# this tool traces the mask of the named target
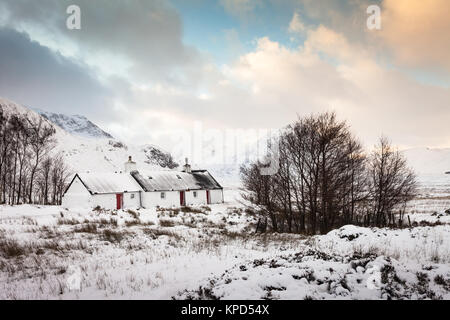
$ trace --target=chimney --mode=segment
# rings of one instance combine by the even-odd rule
[[[184,169],[182,171],[187,173],[191,173],[191,166],[188,162],[188,158],[185,158],[185,162],[187,163],[183,166]]]
[[[134,171],[137,171],[137,167],[136,162],[132,161],[132,157],[130,156],[129,156],[128,161],[124,164],[125,168],[124,172],[126,173],[130,173]]]

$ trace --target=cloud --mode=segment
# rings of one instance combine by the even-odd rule
[[[336,110],[340,118],[348,120],[356,134],[371,148],[381,134],[389,135],[399,146],[445,146],[450,144],[448,105],[450,90],[445,88],[421,84],[403,73],[380,65],[375,54],[348,40],[344,35],[322,26],[308,30],[305,44],[293,50],[267,38],[259,38],[256,49],[243,55],[234,63],[219,70],[213,68],[204,72],[214,74],[207,83],[208,100],[204,100],[186,91],[175,91],[169,87],[158,91],[144,90],[137,93],[134,97],[137,106],[150,102],[154,106],[147,116],[150,123],[157,115],[167,123],[163,129],[183,127],[187,129],[196,121],[202,121],[205,128],[279,128],[294,121],[297,116],[328,110]]]
[[[9,31],[2,37],[0,84],[1,94],[31,105],[66,112],[77,107],[90,118],[94,111],[109,117],[100,124],[115,136],[136,143],[155,143],[170,149],[175,131],[180,129],[191,130],[195,121],[202,121],[204,128],[280,128],[294,121],[297,116],[328,110],[336,110],[341,118],[348,119],[354,130],[370,147],[381,133],[391,136],[395,143],[405,146],[450,146],[450,134],[448,113],[449,89],[422,84],[393,67],[380,64],[379,51],[373,50],[375,38],[389,45],[389,39],[376,36],[365,28],[365,0],[342,5],[335,1],[327,2],[334,11],[320,10],[320,2],[305,0],[301,12],[308,24],[290,13],[285,25],[291,21],[292,30],[302,30],[305,40],[298,48],[291,48],[267,37],[258,37],[255,49],[244,53],[237,34],[232,28],[226,34],[230,47],[241,55],[232,63],[218,67],[196,50],[183,44],[181,19],[166,2],[136,0],[131,7],[124,2],[100,0],[94,2],[85,0],[69,1],[81,5],[83,19],[81,32],[65,30],[65,6],[68,1],[5,1],[1,5],[6,6],[8,17],[0,18],[4,24],[29,34],[34,43],[25,35]],[[255,7],[253,2],[223,1],[230,11],[240,8],[250,14]],[[323,23],[310,23],[310,15],[320,17]],[[394,30],[389,21],[382,28]],[[351,8],[350,16],[345,15],[345,8]],[[353,32],[354,25],[360,26]]]
[[[12,28],[27,32],[31,38],[50,48],[63,54],[84,61],[107,75],[116,75],[128,78],[135,82],[176,82],[180,85],[194,85],[201,80],[197,71],[203,62],[203,58],[195,48],[185,45],[182,40],[183,32],[181,19],[176,11],[168,2],[160,0],[153,1],[141,0],[134,0],[131,5],[129,1],[92,0],[42,0],[38,1],[18,0],[4,0],[0,6],[3,6],[2,11],[7,12],[4,24]],[[67,30],[66,25],[66,8],[74,3],[81,8],[81,30]]]
[[[231,73],[237,79],[258,90],[252,92],[251,111],[261,117],[271,118],[267,105],[276,106],[277,119],[285,119],[287,123],[295,119],[295,113],[303,114],[329,109],[337,110],[340,116],[350,121],[356,131],[370,146],[382,132],[389,135],[400,145],[420,145],[443,146],[450,144],[450,130],[446,124],[450,120],[448,116],[448,101],[450,101],[450,89],[424,85],[398,71],[388,69],[378,64],[377,55],[349,41],[345,36],[320,25],[315,29],[309,30],[304,46],[296,50],[287,49],[278,43],[265,39],[260,39],[257,50],[242,57]],[[241,103],[241,110],[247,109]],[[266,120],[268,124],[274,121]]]
[[[380,33],[380,37],[387,47],[392,51],[397,63],[405,66],[419,68],[432,68],[436,70],[443,68],[450,73],[450,39],[449,35],[450,29],[450,7],[447,0],[384,0],[382,10],[382,30]]]
[[[0,95],[33,107],[37,107],[51,111],[72,114],[82,114],[89,113],[93,116],[108,118],[108,107],[110,103],[111,93],[108,88],[101,83],[85,65],[77,63],[54,52],[36,42],[31,41],[28,35],[10,29],[0,28],[0,42],[2,46],[0,53]]]
[[[44,0],[38,1],[16,0],[5,0],[0,3],[0,27],[11,33],[9,39],[20,43],[4,50],[2,41],[1,62],[4,72],[0,76],[2,83],[0,94],[31,106],[64,113],[82,113],[106,128],[111,128],[114,135],[124,137],[139,136],[142,142],[149,142],[149,134],[142,135],[142,130],[128,120],[143,117],[155,106],[162,106],[165,102],[161,96],[140,104],[134,100],[134,87],[146,87],[158,92],[163,88],[171,88],[168,92],[173,95],[177,92],[199,92],[210,75],[204,72],[210,65],[209,61],[194,48],[183,44],[182,22],[176,10],[166,1],[133,0],[132,4],[125,1],[91,0]],[[66,25],[66,7],[73,4],[81,6],[81,30],[67,30]],[[163,122],[152,119],[152,128]],[[12,57],[18,58],[11,64]]]
[[[288,30],[292,33],[301,33],[305,30],[305,26],[301,20],[300,14],[297,12],[295,12],[291,21],[290,22]]]
[[[317,28],[308,30],[308,36],[304,43],[305,50],[312,52],[319,52],[327,55],[330,59],[335,60],[340,63],[354,63],[358,60],[363,59],[367,59],[372,54],[364,47],[357,43],[350,43],[348,39],[344,35],[322,25],[319,25]]]
[[[368,16],[365,11],[369,5],[378,4],[382,0],[355,0],[347,1],[325,0],[291,0],[291,1],[300,13],[314,25],[322,25],[336,32],[344,35],[351,41],[365,41],[368,31],[366,25],[366,20]]]
[[[448,33],[450,29],[450,8],[447,0],[357,0],[347,1],[321,0],[292,0],[298,9],[317,25],[322,25],[327,28],[345,36],[348,40],[366,47],[375,52],[390,64],[405,68],[418,69],[441,74],[450,72],[450,43]],[[368,16],[366,10],[369,5],[379,5],[381,9],[381,30],[367,30],[366,23]]]

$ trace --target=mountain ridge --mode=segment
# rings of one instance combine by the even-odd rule
[[[30,108],[7,99],[0,97],[0,108],[5,114],[10,116],[14,114],[26,116],[35,120],[41,119],[46,123],[55,129],[55,136],[56,144],[51,152],[62,154],[72,172],[98,171],[96,172],[111,172],[122,171],[125,163],[130,155],[134,159],[143,170],[174,169],[178,167],[177,163],[173,161],[170,154],[157,146],[148,144],[142,146],[136,145],[128,145],[116,139],[111,135],[103,130],[84,116],[78,115],[74,116],[70,116],[48,112],[37,109]]]
[[[72,134],[81,136],[85,137],[100,138],[107,138],[114,139],[114,137],[109,133],[100,128],[99,126],[92,122],[86,117],[82,115],[68,115],[60,113],[55,113],[46,111],[39,109],[35,109],[33,110],[44,117],[67,132]]]

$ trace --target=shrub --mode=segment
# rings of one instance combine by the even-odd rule
[[[85,224],[80,227],[75,228],[74,232],[83,233],[97,233],[97,225],[93,223],[87,223],[89,224]]]
[[[136,212],[130,209],[128,209],[127,212],[129,214],[135,219],[138,219],[139,217],[139,213]]]
[[[1,255],[5,258],[12,258],[20,256],[24,254],[28,251],[29,248],[18,243],[17,241],[13,240],[3,240],[1,241],[0,242],[0,251]]]
[[[202,208],[195,208],[188,206],[184,206],[186,207],[182,207],[181,210],[183,212],[199,213],[203,213],[204,215],[204,208],[202,211]]]
[[[174,227],[176,225],[174,221],[165,219],[161,219],[159,222],[160,226],[163,227]]]
[[[133,219],[135,220],[131,220],[125,221],[125,225],[128,227],[129,227],[141,224],[141,221],[138,219]]]
[[[58,225],[76,225],[81,223],[77,220],[73,218],[72,219],[64,218],[59,218],[57,222]]]
[[[434,282],[439,285],[443,286],[446,291],[450,291],[450,279],[445,279],[442,275],[438,275],[434,278]]]
[[[147,228],[143,229],[143,231],[145,234],[150,236],[151,238],[156,239],[160,236],[167,236],[171,238],[173,238],[177,240],[181,240],[182,238],[181,236],[171,231],[160,229],[154,229]]]
[[[111,219],[102,218],[98,221],[102,227],[109,225],[116,227],[118,226],[118,221],[115,219],[109,218]]]
[[[103,232],[103,239],[112,243],[119,243],[123,240],[124,236],[124,234],[123,232],[119,232],[109,229],[105,229]]]
[[[204,206],[206,205],[202,206],[199,208],[203,209],[204,213],[206,210],[206,212],[210,212],[211,210],[212,209],[208,206]]]

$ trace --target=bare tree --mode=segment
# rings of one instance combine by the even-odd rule
[[[40,186],[40,191],[41,195],[40,196],[41,200],[44,205],[48,205],[49,203],[48,199],[49,195],[50,181],[50,177],[53,166],[53,161],[51,157],[47,157],[42,161],[39,172],[38,183]]]
[[[368,166],[370,183],[370,196],[373,209],[368,217],[367,225],[383,226],[395,224],[395,210],[398,209],[416,196],[417,188],[416,177],[414,173],[407,165],[406,159],[398,150],[394,150],[389,141],[386,137],[381,137],[379,143],[375,148],[370,157]]]
[[[59,204],[68,179],[68,170],[61,155],[52,155],[51,151],[55,141],[53,137],[55,132],[53,127],[41,119],[31,119],[26,115],[7,115],[3,113],[3,109],[0,104],[0,203],[16,204],[27,203]]]
[[[395,209],[405,205],[415,194],[415,174],[407,168],[405,159],[397,152],[393,152],[387,140],[382,140],[381,147],[368,158],[360,142],[352,135],[346,122],[337,120],[336,113],[328,112],[299,119],[291,125],[282,130],[279,135],[279,165],[278,172],[270,176],[262,176],[259,169],[263,166],[260,160],[240,168],[244,189],[243,197],[257,207],[260,214],[259,230],[268,230],[286,232],[296,232],[314,234],[318,232],[323,233],[346,224],[373,225],[391,225],[395,219]]]
[[[33,190],[36,173],[41,162],[48,154],[51,149],[55,143],[53,136],[55,133],[55,129],[51,126],[44,122],[42,118],[37,119],[39,120],[33,120],[27,119],[30,125],[31,131],[31,152],[32,156],[30,176],[29,191],[29,202],[32,203]]]
[[[57,154],[53,159],[53,166],[50,174],[51,178],[52,192],[52,198],[51,203],[60,205],[62,200],[63,195],[67,186],[69,177],[70,177],[71,173],[64,161],[62,154]]]
[[[276,214],[275,199],[273,177],[269,175],[261,175],[261,168],[265,165],[258,161],[258,162],[248,165],[241,166],[241,175],[243,182],[245,191],[242,196],[246,200],[250,202],[258,209],[259,217],[258,225],[257,227],[258,231],[264,231],[267,229],[269,222],[273,231],[278,232],[278,222],[275,216]]]

